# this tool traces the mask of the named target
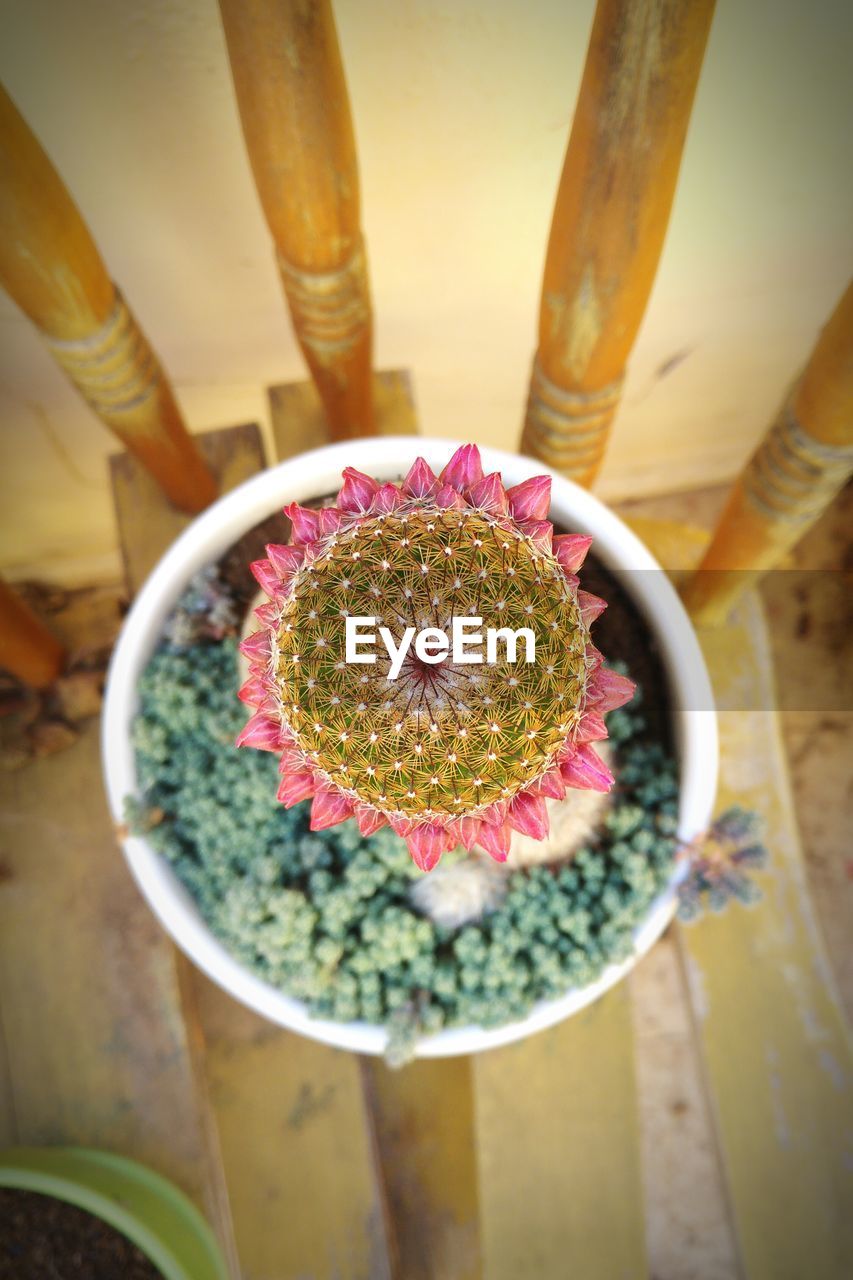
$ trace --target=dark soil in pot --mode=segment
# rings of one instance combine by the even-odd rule
[[[162,1274],[137,1246],[97,1216],[52,1196],[15,1188],[0,1188],[0,1280],[163,1280]]]

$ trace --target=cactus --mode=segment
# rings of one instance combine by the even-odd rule
[[[607,736],[603,715],[632,698],[634,686],[628,678],[605,668],[588,630],[606,603],[579,589],[577,574],[592,539],[575,533],[555,536],[548,520],[551,478],[540,475],[506,490],[498,473],[484,476],[477,447],[468,444],[456,452],[438,477],[418,458],[401,484],[382,483],[347,467],[335,507],[315,510],[291,504],[292,543],[271,546],[251,569],[269,600],[254,612],[262,628],[241,644],[251,672],[239,695],[254,711],[237,744],[272,751],[280,756],[278,797],[287,807],[312,796],[311,828],[318,831],[354,815],[364,836],[387,824],[405,839],[417,866],[429,871],[450,848],[479,846],[500,862],[507,857],[512,829],[541,840],[548,833],[547,797],[563,798],[568,787],[608,791],[614,779],[591,745]],[[485,628],[531,629],[535,637],[535,661],[515,662],[507,645],[503,658],[480,666],[406,653],[396,675],[390,656],[376,655],[372,665],[345,661],[346,617],[372,617],[399,643],[405,628],[451,630],[453,617],[479,617]]]

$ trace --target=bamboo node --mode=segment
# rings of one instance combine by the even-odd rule
[[[319,358],[346,351],[360,345],[370,324],[370,307],[364,242],[361,238],[356,248],[344,265],[331,271],[315,272],[299,268],[288,262],[281,251],[277,251],[278,266],[296,330],[301,341]]]
[[[797,420],[789,401],[782,410],[772,428],[749,462],[743,476],[743,490],[750,503],[766,517],[794,524],[805,524],[815,519],[844,484],[853,469],[853,446],[835,446],[816,440],[808,434]]]
[[[546,464],[574,479],[585,480],[596,471],[606,445],[608,432],[620,400],[624,380],[623,376],[596,391],[570,391],[558,386],[543,373],[537,356],[534,361],[522,441],[522,451],[543,460]]]

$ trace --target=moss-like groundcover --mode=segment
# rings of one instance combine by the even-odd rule
[[[671,873],[676,847],[677,782],[674,763],[645,732],[638,701],[608,717],[610,737],[617,751],[615,800],[599,839],[565,865],[508,871],[508,890],[500,905],[478,923],[444,929],[417,912],[408,895],[420,876],[402,840],[386,829],[364,839],[353,820],[319,833],[309,832],[309,802],[287,811],[276,801],[277,761],[271,754],[233,746],[246,714],[237,697],[237,642],[232,638],[180,647],[164,644],[150,660],[140,683],[141,705],[134,732],[141,799],[129,802],[129,821],[172,865],[212,929],[234,955],[258,975],[309,1006],[314,1013],[341,1021],[360,1019],[391,1028],[391,1058],[404,1059],[418,1035],[465,1023],[491,1027],[524,1017],[535,1003],[593,981],[609,963],[625,958],[632,951],[632,932]]]

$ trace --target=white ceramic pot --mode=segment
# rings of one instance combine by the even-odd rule
[[[131,728],[138,707],[138,680],[159,639],[163,623],[194,573],[219,558],[243,533],[290,501],[306,502],[338,491],[342,469],[349,464],[381,480],[401,479],[418,453],[438,472],[458,445],[444,440],[401,437],[348,442],[308,452],[259,474],[217,501],[185,530],[154,569],[129,612],[109,667],[103,720],[102,750],[108,800],[116,823],[122,823],[125,797],[138,791]],[[717,786],[718,760],[717,721],[707,671],[691,623],[664,572],[638,538],[594,496],[553,472],[551,520],[558,526],[594,537],[594,552],[607,568],[617,571],[656,638],[668,681],[680,778],[678,835],[685,842],[699,835],[709,824]],[[357,1052],[381,1055],[388,1039],[384,1028],[358,1022],[344,1023],[312,1017],[306,1007],[246,969],[211,932],[191,897],[168,864],[142,837],[130,836],[123,841],[124,854],[143,894],[170,936],[207,975],[237,999],[270,1020],[319,1041]],[[509,1043],[560,1021],[590,1003],[620,979],[661,934],[674,913],[680,866],[635,933],[635,953],[622,963],[610,966],[595,982],[538,1004],[525,1019],[490,1030],[469,1026],[445,1030],[420,1040],[417,1055],[434,1057],[470,1053]],[[507,486],[549,470],[537,461],[492,449],[482,449],[484,470],[500,470]]]

